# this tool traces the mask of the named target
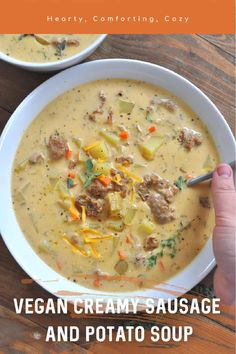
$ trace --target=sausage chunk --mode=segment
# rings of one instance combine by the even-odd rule
[[[96,122],[97,114],[101,114],[103,113],[103,109],[101,107],[97,107],[97,109],[90,114],[89,115],[89,119],[94,122]]]
[[[152,235],[148,237],[145,241],[144,247],[145,251],[151,251],[159,247],[159,243],[157,239],[156,240],[155,236]]]
[[[161,99],[160,99],[158,103],[159,105],[164,107],[167,110],[172,113],[177,109],[175,108],[177,108],[175,103],[169,99],[163,99],[165,98]]]
[[[129,166],[129,165],[133,164],[133,157],[131,156],[119,156],[121,157],[117,157],[116,160],[115,158],[116,162],[120,163],[125,166]]]
[[[66,38],[62,37],[58,37],[57,39],[57,37],[53,37],[51,40],[51,44],[56,45],[63,44],[61,43],[66,42]]]
[[[152,189],[153,190],[163,195],[165,199],[168,203],[172,202],[175,195],[179,190],[176,186],[171,184],[169,180],[162,178],[156,174],[152,173],[154,174],[144,176],[144,180],[138,187],[138,193],[140,196],[142,200],[146,201],[151,193]]]
[[[77,165],[77,161],[71,160],[70,159],[68,166],[69,169],[74,169]]]
[[[80,40],[75,38],[60,37],[58,38],[54,37],[56,38],[52,38],[51,43],[51,44],[56,45],[56,46],[61,44],[65,42],[65,44],[79,46],[80,44]]]
[[[165,199],[168,203],[172,203],[174,198],[174,197],[179,190],[180,189],[176,186],[175,185],[171,186],[172,187],[166,189],[160,190],[158,192],[163,195]]]
[[[184,128],[180,131],[178,139],[181,144],[182,145],[188,150],[190,151],[193,147],[198,146],[202,144],[202,138],[200,133],[188,128]]]
[[[94,179],[91,185],[87,190],[87,193],[92,197],[97,199],[98,198],[104,199],[109,192],[120,192],[121,197],[124,198],[125,198],[128,192],[128,188],[126,184],[124,184],[124,182],[121,178],[120,184],[116,184],[115,182],[110,183],[108,186],[104,186],[98,179]]]
[[[151,188],[156,189],[156,190],[159,189],[169,188],[171,186],[171,182],[170,184],[169,180],[162,178],[158,175],[153,173],[154,174],[149,175],[145,175],[144,177],[144,181],[150,189]]]
[[[156,174],[151,174],[144,176],[144,181],[138,185],[137,191],[142,200],[147,202],[157,222],[164,224],[165,223],[169,222],[174,219],[174,209],[168,205],[173,202],[174,197],[179,190],[175,185],[171,184],[169,180],[162,178]]]
[[[110,192],[120,192],[121,198],[125,198],[128,193],[128,189],[129,190],[127,185],[129,181],[129,179],[125,177],[123,173],[112,168],[111,172],[111,176],[114,177],[117,175],[121,176],[120,177],[119,185],[113,181],[107,186],[104,186],[98,179],[94,179],[91,185],[87,190],[87,193],[92,197],[98,199],[105,199],[106,195]]]
[[[204,208],[206,208],[210,209],[211,207],[211,205],[208,197],[201,196],[199,197],[199,201],[200,205]]]
[[[103,112],[103,107],[106,101],[106,99],[107,99],[105,94],[103,90],[101,90],[98,94],[98,96],[100,100],[101,103],[100,104],[89,116],[89,119],[95,122],[97,117],[96,118],[97,114],[102,114]]]
[[[56,160],[57,160],[63,157],[68,149],[68,144],[66,140],[61,136],[60,135],[55,133],[49,137],[48,146],[49,154],[51,159]]]
[[[127,185],[123,184],[117,184],[113,182],[112,183],[112,191],[119,192],[120,192],[121,197],[124,198],[127,196],[129,190]]]
[[[98,95],[100,100],[101,100],[102,104],[104,104],[106,102],[107,98],[105,92],[102,90],[101,90]]]
[[[35,164],[43,162],[45,158],[43,154],[44,153],[36,153],[38,152],[34,153],[30,156],[29,161],[30,164]]]
[[[75,204],[77,210],[81,211],[81,206],[84,206],[86,209],[86,215],[88,216],[95,217],[102,213],[104,206],[104,204],[102,200],[96,200],[86,195],[81,195],[76,199]]]
[[[152,107],[154,105],[158,105],[163,107],[171,113],[172,113],[176,110],[177,106],[173,101],[167,98],[160,98],[160,99],[157,97],[153,97],[153,98],[150,103],[151,103]]]
[[[67,43],[68,45],[72,45],[79,46],[80,44],[80,40],[79,39],[71,38],[72,39],[67,39]]]
[[[124,198],[127,196],[129,190],[128,185],[130,181],[130,178],[126,177],[122,171],[119,171],[113,168],[112,167],[110,174],[111,172],[111,176],[114,177],[118,175],[120,176],[120,180],[119,184],[112,182],[112,191],[119,192],[120,192],[121,197]]]
[[[138,254],[136,255],[134,260],[134,264],[137,268],[141,267],[145,267],[146,265],[146,259],[145,255],[144,255],[140,253],[141,254]]]
[[[112,191],[112,189],[111,185],[105,186],[97,179],[94,179],[90,186],[87,190],[87,193],[92,197],[98,199],[100,198],[103,199],[105,198],[108,192]]]
[[[170,207],[169,203],[165,200],[164,196],[158,193],[151,193],[147,200],[147,204],[148,204],[155,219],[158,223],[163,224],[167,223],[175,219],[175,217],[174,212],[175,212],[174,208]]]

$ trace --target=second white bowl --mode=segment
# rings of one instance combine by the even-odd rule
[[[38,63],[23,61],[17,59],[0,52],[0,59],[9,63],[17,66],[27,70],[39,72],[47,72],[61,70],[72,66],[79,63],[91,55],[104,40],[106,38],[107,34],[102,34],[98,36],[98,38],[82,51],[72,56],[62,60],[58,61],[51,62],[45,63]]]

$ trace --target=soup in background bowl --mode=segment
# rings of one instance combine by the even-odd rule
[[[75,64],[81,61],[90,55],[101,43],[104,39],[106,35],[90,34],[0,34],[0,58],[11,63],[25,68],[30,70],[41,71],[59,70]]]
[[[186,188],[185,180],[213,168],[221,160],[227,161],[233,158],[234,142],[230,130],[219,112],[204,94],[186,80],[169,70],[147,63],[128,60],[105,60],[87,64],[67,70],[44,83],[27,98],[13,115],[2,136],[0,160],[6,167],[6,174],[0,178],[5,186],[0,206],[1,211],[7,210],[7,218],[0,221],[3,237],[11,252],[26,271],[44,287],[55,294],[66,294],[72,296],[74,292],[99,295],[104,294],[122,297],[136,296],[163,297],[175,297],[185,292],[201,280],[215,264],[210,237],[214,223],[214,217],[208,182],[194,188]],[[11,176],[13,168],[13,210],[11,200]],[[13,135],[15,143],[4,157]],[[43,282],[53,278],[58,280],[54,283]],[[222,143],[226,138],[228,142],[227,147]],[[17,248],[14,242],[17,236]]]

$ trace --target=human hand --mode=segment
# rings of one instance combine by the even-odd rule
[[[219,297],[224,304],[235,305],[235,257],[236,221],[236,194],[233,176],[233,172],[230,166],[225,164],[220,164],[213,173],[212,186],[212,193],[215,210],[216,223],[213,234],[213,247],[217,265],[217,269],[214,276],[214,289],[217,297]]]

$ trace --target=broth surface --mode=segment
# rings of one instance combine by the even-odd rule
[[[188,265],[199,253],[212,233],[214,222],[214,211],[208,182],[192,188],[186,188],[186,180],[214,169],[219,160],[216,148],[206,128],[196,114],[183,102],[163,89],[143,82],[119,79],[111,79],[87,83],[63,94],[50,103],[34,120],[25,132],[17,151],[12,178],[12,189],[15,212],[23,233],[33,248],[48,265],[69,279],[88,287],[106,291],[129,291],[145,287],[150,288],[159,282],[166,281]]]
[[[72,56],[82,51],[92,44],[97,39],[98,35],[94,34],[0,34],[0,51],[7,55],[23,61],[40,63],[58,61]]]

